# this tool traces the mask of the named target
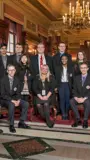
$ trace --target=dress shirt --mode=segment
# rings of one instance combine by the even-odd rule
[[[64,67],[63,65],[63,71],[61,79],[61,82],[68,82],[67,71],[67,67]]]
[[[12,91],[13,82],[14,78],[10,76],[8,76],[10,85],[10,91]]]
[[[2,54],[2,59],[5,70],[6,69],[7,63],[7,55],[3,56]]]
[[[45,56],[44,54],[38,54],[38,58],[39,70],[39,74],[40,72],[40,57],[42,56],[43,61],[43,65],[46,65],[46,61]]]

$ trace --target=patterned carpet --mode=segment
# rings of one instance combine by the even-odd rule
[[[16,141],[11,142],[3,143],[4,146],[10,154],[13,159],[19,159],[17,158],[22,159],[24,157],[25,157],[38,154],[43,153],[50,152],[48,151],[52,151],[55,149],[53,148],[45,142],[40,138],[29,138],[31,139],[27,139]]]
[[[80,126],[76,128],[72,128],[71,125],[69,125],[55,124],[54,128],[48,128],[45,123],[29,122],[26,123],[32,128],[28,129],[19,129],[18,126],[18,121],[15,121],[15,123],[16,133],[13,134],[9,132],[8,126],[8,122],[7,121],[3,121],[0,123],[0,127],[3,131],[3,134],[0,134],[0,160],[10,160],[14,159],[21,160],[90,160],[90,127],[87,129],[82,129],[82,126]]]

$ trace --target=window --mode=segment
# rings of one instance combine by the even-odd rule
[[[15,51],[16,37],[16,23],[12,21],[10,21],[9,33],[8,42],[7,52],[13,54]]]

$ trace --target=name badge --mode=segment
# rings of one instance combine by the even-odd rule
[[[17,88],[15,86],[14,91],[17,91]]]
[[[46,90],[42,90],[42,96],[45,96],[46,94]]]
[[[87,87],[86,85],[86,89],[90,89],[90,88],[89,84]]]
[[[72,73],[71,72],[70,77],[72,77]]]

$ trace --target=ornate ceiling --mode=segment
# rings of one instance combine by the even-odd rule
[[[46,16],[51,20],[56,20],[61,17],[62,17],[62,14],[68,11],[68,5],[70,1],[71,0],[26,0],[29,2],[33,5],[38,9]],[[75,0],[72,0],[72,4],[75,4]]]
[[[85,40],[90,40],[90,29],[81,30],[80,32],[76,32],[75,30],[64,30],[63,28],[62,19],[62,15],[67,12],[68,12],[68,8],[70,0],[26,0],[35,7],[45,16],[50,20],[51,20],[51,23],[49,28],[50,34],[60,34],[63,38],[63,40],[65,40],[69,42],[69,44],[78,44],[79,46],[81,40],[82,43]],[[74,4],[75,6],[76,0],[71,0],[72,4]],[[81,0],[81,2],[82,4],[82,0]],[[90,0],[85,0],[88,1]]]

